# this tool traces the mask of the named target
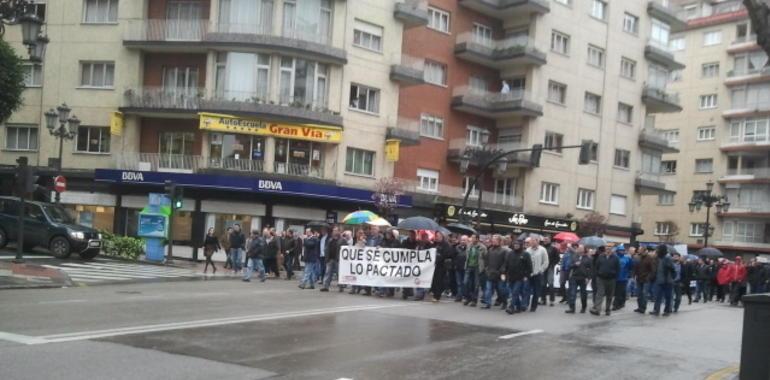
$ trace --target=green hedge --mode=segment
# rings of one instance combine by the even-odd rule
[[[104,231],[102,232],[103,246],[103,255],[111,256],[134,260],[138,260],[140,256],[144,253],[144,244],[143,239],[116,235],[109,232]]]

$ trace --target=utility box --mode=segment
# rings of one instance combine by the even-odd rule
[[[744,315],[741,352],[740,375],[740,380],[770,380],[770,293],[766,294],[751,295],[742,297],[742,301],[744,306]]]

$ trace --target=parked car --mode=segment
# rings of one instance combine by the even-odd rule
[[[48,249],[56,258],[67,258],[73,253],[78,253],[82,259],[91,259],[98,255],[102,246],[101,234],[94,229],[77,224],[74,218],[62,207],[55,204],[40,202],[25,202],[24,237],[24,251],[29,250],[35,247],[42,247]],[[19,199],[11,197],[0,197],[0,248],[6,246],[8,242],[16,241],[18,237],[18,223]]]

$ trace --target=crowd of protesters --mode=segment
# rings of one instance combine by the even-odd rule
[[[298,277],[300,289],[313,289],[318,285],[323,293],[330,290],[338,271],[340,247],[347,246],[422,249],[436,248],[435,269],[431,288],[376,288],[364,286],[352,286],[348,293],[393,297],[399,292],[402,299],[424,300],[428,296],[436,303],[445,295],[466,306],[487,309],[498,307],[510,314],[535,311],[542,305],[554,306],[558,295],[561,303],[567,305],[567,314],[584,313],[611,315],[612,311],[623,309],[630,297],[637,296],[637,313],[666,316],[678,312],[684,295],[688,302],[728,302],[736,307],[747,292],[758,293],[770,290],[770,269],[754,259],[746,266],[740,256],[734,260],[684,257],[665,245],[628,247],[624,245],[589,247],[573,242],[554,242],[547,236],[531,235],[523,239],[510,235],[468,235],[410,231],[404,237],[395,229],[365,225],[355,230],[342,230],[339,226],[305,230],[304,234],[288,230],[280,233],[269,227],[245,236],[239,225],[234,225],[219,239],[210,228],[205,239],[206,272],[209,265],[217,272],[210,255],[223,248],[227,254],[225,269],[238,276],[243,271],[243,281],[250,282],[255,271],[262,282],[269,278],[281,278],[279,267],[283,268],[285,280],[292,280],[304,262],[304,269]],[[346,286],[337,284],[338,291],[343,292]]]

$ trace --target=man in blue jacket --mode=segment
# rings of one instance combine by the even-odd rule
[[[634,262],[632,258],[626,254],[624,245],[621,244],[614,249],[617,255],[620,263],[620,270],[619,270],[616,282],[614,302],[612,310],[615,311],[622,309],[625,305],[627,297],[627,287],[630,276],[633,272]]]

